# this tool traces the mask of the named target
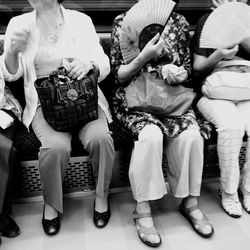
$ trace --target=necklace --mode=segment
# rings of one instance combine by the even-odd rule
[[[61,32],[63,26],[63,22],[62,22],[58,24],[55,28],[53,32],[52,34],[52,32],[46,35],[46,39],[48,43],[54,44],[58,42],[60,32]]]
[[[63,21],[61,21],[61,22],[57,24],[52,28],[52,25],[48,23],[47,23],[46,27],[43,23],[41,26],[41,31],[43,35],[43,36],[48,43],[53,44],[57,43],[63,27]]]
[[[54,34],[50,34],[46,36],[47,43],[48,42],[50,43],[53,44],[57,43],[58,39],[58,35]]]

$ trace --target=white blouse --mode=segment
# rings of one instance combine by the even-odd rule
[[[12,81],[16,80],[22,76],[24,77],[24,87],[26,103],[22,118],[22,121],[28,130],[36,111],[38,100],[38,98],[34,83],[37,78],[34,61],[37,54],[40,38],[40,33],[36,26],[36,11],[13,17],[9,23],[5,34],[4,49],[4,53],[0,58],[0,62],[2,65],[4,76],[8,81]],[[94,26],[90,17],[83,13],[77,11],[65,9],[61,6],[64,22],[64,28],[73,40],[74,44],[74,51],[77,51],[77,57],[87,59],[94,62],[99,67],[100,73],[98,80],[100,82],[107,76],[110,71],[109,57],[104,52],[102,47],[99,42],[99,38]],[[4,60],[7,49],[10,45],[12,33],[24,29],[28,30],[30,33],[29,41],[25,52],[19,55],[20,60],[18,72],[14,75],[10,74],[6,67]],[[98,104],[102,109],[106,115],[108,122],[112,121],[111,115],[108,103],[100,88],[98,86]],[[38,66],[42,64],[45,62],[38,62]],[[46,73],[38,71],[40,75]]]
[[[72,38],[65,29],[64,26],[58,35],[58,40],[52,41],[54,40],[50,41],[47,37],[47,39],[41,35],[40,40],[35,58],[34,63],[37,78],[47,77],[48,76],[55,70],[59,67],[63,65],[63,62],[65,58],[73,58],[77,56],[74,50],[75,50],[74,46],[74,42]]]

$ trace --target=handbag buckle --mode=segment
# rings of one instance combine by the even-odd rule
[[[76,101],[77,100],[79,95],[78,94],[76,90],[74,89],[69,89],[67,92],[66,97],[67,95],[68,100],[72,101]]]

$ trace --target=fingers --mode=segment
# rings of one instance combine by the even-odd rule
[[[212,6],[215,8],[219,7],[220,5],[228,1],[226,0],[212,0]]]
[[[86,73],[80,73],[80,74],[77,78],[77,80],[82,80],[86,75]]]
[[[163,38],[160,38],[156,44],[157,47],[163,49],[164,47],[164,43],[165,45]]]
[[[160,37],[160,35],[158,32],[149,42],[149,43],[154,44],[157,42]]]
[[[83,72],[79,67],[73,67],[68,74],[69,77],[73,79],[75,79],[80,76]]]
[[[10,48],[13,53],[17,53],[22,52],[25,50],[28,43],[28,40],[30,35],[29,31],[25,30],[21,30],[23,31],[18,31],[13,33],[11,39],[11,43]]]
[[[239,46],[237,44],[233,46],[234,47],[228,48],[228,53],[230,53],[237,52],[239,48]]]
[[[86,76],[86,75],[89,71],[91,67],[91,63],[89,62],[85,62],[78,59],[73,59],[72,62],[68,63],[69,64],[68,67],[67,72],[68,70],[68,76],[73,79],[81,80],[82,78]]]
[[[212,0],[212,5],[215,9],[216,8],[220,5],[217,0]]]

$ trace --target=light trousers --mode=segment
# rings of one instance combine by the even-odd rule
[[[32,122],[32,126],[35,133],[42,145],[41,145],[38,158],[39,158],[39,166],[41,182],[43,187],[43,191],[44,201],[62,214],[63,211],[63,194],[62,183],[68,163],[70,159],[71,145],[71,141],[72,137],[71,133],[65,132],[56,132],[45,120],[40,107],[39,107]],[[115,155],[115,152],[113,144],[113,140],[110,133],[104,112],[98,106],[98,119],[91,122],[84,126],[79,132],[78,136],[84,147],[90,153],[90,160],[94,169],[94,172],[99,174],[98,175],[96,186],[96,195],[102,197],[107,196],[112,173]]]
[[[230,194],[232,194],[236,192],[238,188],[240,180],[239,157],[241,147],[244,134],[246,133],[248,137],[246,151],[246,159],[242,173],[242,184],[243,188],[250,192],[250,147],[249,143],[250,123],[250,101],[242,101],[237,103],[232,101],[224,100],[218,100],[210,99],[206,97],[202,97],[198,103],[197,106],[199,110],[203,115],[205,119],[212,123],[215,127],[218,134],[217,148],[220,168],[221,172],[221,184],[224,191]]]
[[[183,198],[190,195],[197,196],[200,194],[200,189],[203,166],[203,141],[198,128],[189,129],[181,133],[178,137],[170,139],[164,138],[162,132],[158,126],[154,125],[146,125],[141,131],[132,152],[129,170],[129,176],[131,187],[135,200],[138,202],[160,199],[167,193],[165,182],[162,169],[162,160],[163,150],[167,151],[166,152],[168,164],[168,178],[171,190],[174,196]]]

